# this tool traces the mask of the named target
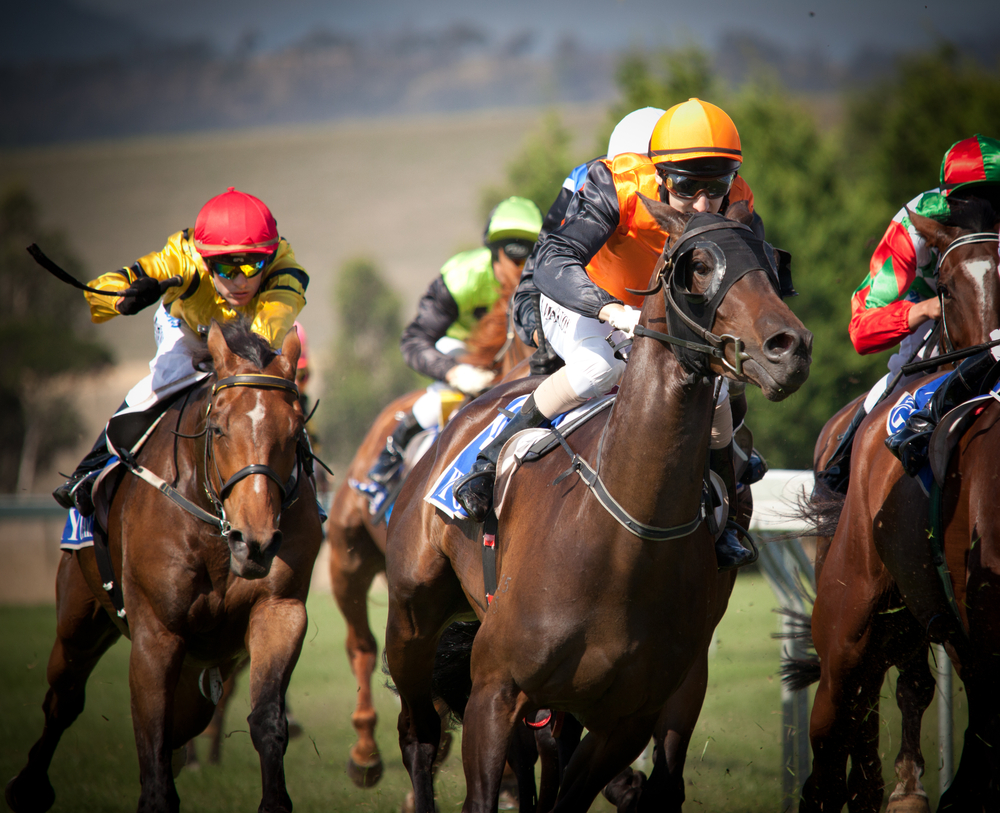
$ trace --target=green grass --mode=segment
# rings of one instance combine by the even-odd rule
[[[750,572],[739,577],[728,611],[719,628],[711,662],[708,696],[687,757],[687,809],[771,813],[781,810],[780,688],[777,673],[779,645],[769,635],[777,629],[776,601],[762,576]],[[344,654],[344,626],[330,595],[312,594],[309,603],[310,624],[304,648],[289,689],[289,702],[306,733],[290,743],[286,757],[287,784],[297,813],[340,811],[397,811],[410,783],[401,763],[394,733],[398,702],[387,689],[377,688],[378,738],[386,769],[380,785],[368,791],[355,788],[344,771],[348,749],[355,737],[350,720],[356,690]],[[127,671],[129,642],[121,641],[104,657],[88,684],[87,707],[77,722],[64,736],[49,774],[57,794],[55,811],[114,813],[134,810],[139,793],[138,770],[129,710]],[[4,712],[0,717],[0,777],[4,782],[21,768],[42,724],[41,703],[46,689],[45,668],[55,623],[53,607],[0,607],[0,676]],[[184,811],[256,810],[260,793],[259,761],[247,731],[248,697],[245,675],[228,712],[222,765],[182,771],[177,784]],[[459,811],[465,794],[458,741],[437,782],[440,811]],[[891,778],[899,731],[891,675],[884,692],[882,748],[887,779]],[[924,745],[930,771],[926,784],[932,800],[937,799],[935,706],[925,717]],[[374,592],[370,600],[375,631],[381,643],[385,617],[385,593]],[[959,693],[956,708],[957,747],[964,727],[964,695]],[[591,808],[596,811],[613,810],[602,797]]]

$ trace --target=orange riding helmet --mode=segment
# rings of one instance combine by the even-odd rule
[[[742,162],[741,142],[738,132],[731,118],[719,106],[694,98],[669,108],[660,118],[651,133],[648,156],[659,169],[681,174],[704,176],[719,176],[735,172]]]

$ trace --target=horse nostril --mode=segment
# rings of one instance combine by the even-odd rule
[[[764,352],[767,357],[772,360],[777,361],[787,357],[790,353],[794,352],[801,342],[801,337],[794,333],[787,331],[782,331],[771,336],[764,344]]]

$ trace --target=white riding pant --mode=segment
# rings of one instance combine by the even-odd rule
[[[149,364],[150,373],[131,389],[125,399],[127,407],[116,414],[122,414],[146,411],[158,403],[202,379],[208,377],[209,373],[196,370],[193,364],[193,356],[205,347],[205,342],[184,321],[169,314],[162,306],[157,305],[154,319],[154,335],[157,346],[156,354]]]
[[[566,380],[577,396],[584,399],[606,394],[618,383],[627,364],[614,356],[614,350],[606,339],[613,334],[616,344],[625,340],[625,335],[598,319],[581,315],[564,307],[543,295],[540,300],[543,333],[553,349],[566,363]],[[710,447],[714,449],[725,448],[732,440],[733,426],[728,383],[723,377],[714,415]]]

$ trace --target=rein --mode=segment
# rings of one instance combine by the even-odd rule
[[[276,472],[265,464],[249,464],[224,481],[215,459],[212,437],[207,428],[193,436],[175,432],[179,437],[196,438],[205,435],[205,490],[215,509],[215,513],[209,513],[190,501],[157,475],[139,464],[131,452],[115,449],[115,453],[130,472],[156,488],[178,506],[202,521],[217,527],[222,537],[228,538],[232,527],[225,516],[224,501],[236,484],[247,477],[258,474],[266,476],[277,484],[282,498],[282,511],[297,500],[301,472],[304,468],[302,443],[297,450],[295,469],[287,482],[282,482]],[[253,387],[281,389],[298,395],[298,389],[295,383],[281,377],[261,374],[235,375],[221,380],[212,387],[212,398],[221,390],[233,387]],[[210,460],[218,478],[223,484],[221,490],[217,492],[210,476]],[[317,459],[309,451],[304,450],[310,459]],[[212,404],[210,400],[206,418],[211,413]]]

